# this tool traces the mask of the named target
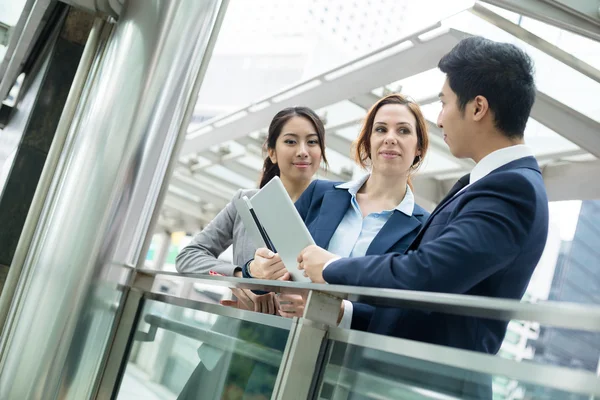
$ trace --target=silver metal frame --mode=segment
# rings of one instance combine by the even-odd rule
[[[188,123],[190,103],[195,103],[199,86],[198,75],[222,0],[198,2],[194,0],[145,2],[141,0],[128,0],[104,51],[96,54],[100,64],[95,78],[87,82],[90,92],[77,108],[78,123],[71,126],[68,143],[61,157],[65,169],[55,175],[43,210],[50,210],[44,224],[38,224],[33,245],[26,259],[31,269],[3,357],[4,362],[0,382],[0,397],[27,399],[58,391],[87,396],[92,389],[107,346],[112,349],[108,359],[109,366],[127,342],[111,341],[117,319],[112,311],[91,309],[88,305],[97,303],[94,297],[119,299],[123,292],[103,290],[121,280],[121,271],[113,267],[114,262],[137,264],[134,253],[140,251],[140,238],[145,238],[150,216],[154,211],[178,135]],[[125,289],[126,310],[136,310],[139,303],[135,298],[135,291]],[[116,332],[126,331],[132,315],[123,314]],[[85,350],[77,351],[78,340]],[[70,380],[73,370],[79,379]],[[86,363],[79,363],[81,356],[86,356]]]
[[[563,367],[544,365],[526,361],[518,362],[487,354],[419,342],[358,331],[350,331],[332,327],[329,331],[329,340],[337,341],[394,354],[413,358],[451,367],[493,375],[499,375],[533,384],[586,395],[600,395],[600,378],[594,373],[588,371],[571,369]]]
[[[269,326],[281,329],[291,330],[293,325],[292,320],[271,315],[258,313],[230,307],[224,307],[220,305],[207,303],[201,301],[181,298],[160,293],[145,293],[143,297],[147,300],[151,300],[196,310],[225,317],[234,318],[255,323]]]
[[[364,396],[369,399],[388,400],[389,398],[378,394],[382,387],[386,387],[394,390],[395,398],[400,398],[403,400],[422,400],[426,399],[437,400],[465,400],[456,397],[434,391],[420,386],[410,385],[367,373],[354,371],[347,368],[332,365],[328,365],[323,373],[323,377],[322,381],[335,386],[334,400],[348,399],[350,392]]]
[[[480,297],[413,292],[420,298],[413,297],[410,301],[397,299],[406,298],[407,293],[403,291],[348,287],[327,286],[327,292],[323,292],[324,285],[248,280],[223,277],[204,277],[195,280],[232,288],[247,288],[290,292],[291,287],[310,291],[304,318],[290,320],[158,293],[147,293],[154,279],[162,275],[180,275],[150,271],[140,271],[140,278],[132,284],[133,290],[142,293],[144,298],[273,326],[290,328],[290,334],[282,359],[272,399],[306,399],[317,394],[317,389],[323,381],[339,385],[343,389],[344,379],[328,382],[325,356],[327,348],[335,342],[340,342],[434,363],[443,366],[486,374],[502,376],[528,383],[570,392],[588,395],[600,396],[600,378],[591,372],[554,366],[504,359],[497,356],[364,332],[346,330],[335,327],[339,308],[339,292],[348,294],[367,293],[370,299],[376,300],[386,296],[393,300],[389,305],[409,305],[419,308],[428,308],[433,304],[445,304],[445,311],[452,312],[452,308],[461,308],[460,313],[454,309],[454,313],[490,317],[481,310],[495,310],[497,316],[528,316],[537,321],[553,321],[557,326],[596,331],[600,330],[600,325],[581,323],[587,317],[598,323],[599,307],[556,304],[524,304],[517,301],[490,299]],[[448,399],[452,397],[424,388],[404,386],[398,388],[420,396],[427,395],[434,399]],[[342,399],[349,390],[343,390],[338,397]],[[126,335],[131,338],[134,327]],[[122,364],[125,360],[122,354],[119,358]],[[113,368],[118,370],[116,359]],[[313,371],[312,376],[306,371]]]
[[[289,348],[286,346],[285,362],[279,370],[277,382],[271,398],[283,400],[301,400],[313,397],[319,375],[313,372],[320,370],[325,351],[327,333],[329,325],[336,325],[340,309],[341,299],[322,292],[311,291],[307,298],[304,314],[301,319],[294,318],[295,328],[289,339]],[[308,371],[313,371],[312,375],[305,373]]]
[[[600,331],[600,307],[571,303],[556,302],[528,303],[514,300],[491,298],[487,297],[402,290],[331,285],[262,280],[251,280],[239,278],[173,273],[142,270],[150,276],[162,275],[188,279],[192,278],[200,282],[231,288],[249,289],[299,294],[306,290],[323,292],[338,297],[348,297],[353,300],[363,301],[374,305],[392,307],[408,307],[416,309],[502,320],[523,320],[536,321],[547,326],[594,331]]]
[[[18,282],[22,272],[24,263],[32,242],[36,227],[42,219],[42,210],[54,175],[58,170],[59,159],[66,141],[68,132],[74,117],[77,104],[82,96],[85,83],[92,68],[96,51],[100,41],[100,37],[104,27],[104,20],[96,19],[91,30],[69,93],[58,125],[41,175],[22,231],[19,240],[0,299],[0,327],[4,328],[11,303],[19,303],[15,296]],[[3,344],[6,338],[3,334],[0,343],[0,355],[3,353]]]
[[[28,0],[24,7],[22,14],[14,30],[12,30],[4,60],[0,64],[0,102],[4,101],[11,89],[21,71],[24,62],[29,55],[44,26],[42,22],[53,4],[53,0]]]
[[[148,333],[137,331],[134,340],[153,341],[158,329],[164,329],[175,333],[210,345],[225,351],[237,353],[249,358],[263,362],[276,367],[280,367],[283,353],[281,351],[252,343],[238,338],[209,330],[196,327],[155,314],[145,314],[143,320],[150,325],[150,330]]]

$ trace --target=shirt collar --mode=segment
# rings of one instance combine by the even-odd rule
[[[412,216],[414,209],[415,204],[414,195],[410,187],[407,184],[407,188],[405,196],[401,202],[394,208],[397,210],[408,216]],[[352,181],[345,183],[337,185],[336,188],[341,189],[347,189],[354,199],[357,193],[367,180],[370,176],[370,174],[367,174]]]
[[[529,146],[523,145],[515,145],[494,151],[486,156],[477,163],[470,174],[470,180],[469,184],[472,184],[486,176],[493,171],[515,160],[534,155],[532,150]]]

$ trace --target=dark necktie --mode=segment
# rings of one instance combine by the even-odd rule
[[[431,215],[421,229],[407,250],[407,251],[414,250],[418,247],[424,234],[432,219],[435,213],[456,194],[462,189],[469,184],[470,178],[470,174],[466,174],[458,180],[450,190],[446,196],[441,200],[431,214]]]
[[[453,186],[448,193],[438,204],[432,213],[433,214],[462,189],[469,184],[470,178],[470,174],[466,174],[457,181]]]

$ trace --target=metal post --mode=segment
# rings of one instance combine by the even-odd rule
[[[290,331],[290,337],[284,353],[282,364],[279,371],[272,399],[284,400],[306,400],[315,391],[314,382],[315,373],[319,370],[322,359],[328,326],[336,326],[341,304],[341,299],[319,292],[311,291],[308,296],[303,319],[295,319],[295,326]]]
[[[55,176],[44,206],[45,224],[37,226],[32,247],[27,255],[24,268],[30,271],[23,285],[22,300],[16,309],[0,375],[0,398],[18,399],[87,398],[91,395],[117,320],[116,313],[97,309],[98,299],[112,298],[121,303],[128,299],[117,286],[130,271],[122,265],[135,265],[176,143],[190,115],[190,103],[195,102],[199,87],[197,79],[219,9],[226,2],[217,0],[182,0],[175,2],[167,0],[127,0],[104,51],[96,55],[99,65],[95,77],[86,84],[87,97],[78,106],[68,137],[69,146],[62,154],[60,162],[64,167],[62,175]]]
[[[125,299],[120,317],[120,321],[115,334],[114,339],[108,352],[108,357],[95,399],[104,399],[115,398],[127,364],[126,359],[137,324],[144,304],[143,293],[151,290],[155,277],[137,273],[135,276],[132,289],[126,288]]]
[[[41,175],[18,243],[0,299],[0,326],[8,332],[10,323],[7,319],[10,305],[18,302],[15,292],[22,272],[27,276],[27,271],[23,271],[23,267],[26,257],[31,245],[36,227],[41,220],[42,209],[54,175],[57,170],[58,163],[78,102],[82,95],[84,85],[90,71],[99,42],[101,33],[104,27],[104,20],[96,19],[90,33],[68,96],[57,128]],[[3,353],[4,343],[7,337],[3,334],[0,340],[0,357]]]

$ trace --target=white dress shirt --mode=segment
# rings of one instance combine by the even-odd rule
[[[487,155],[476,164],[470,174],[469,184],[460,191],[464,190],[474,183],[486,176],[493,171],[513,161],[530,156],[534,156],[532,149],[526,145],[516,145],[504,148],[495,151]]]

